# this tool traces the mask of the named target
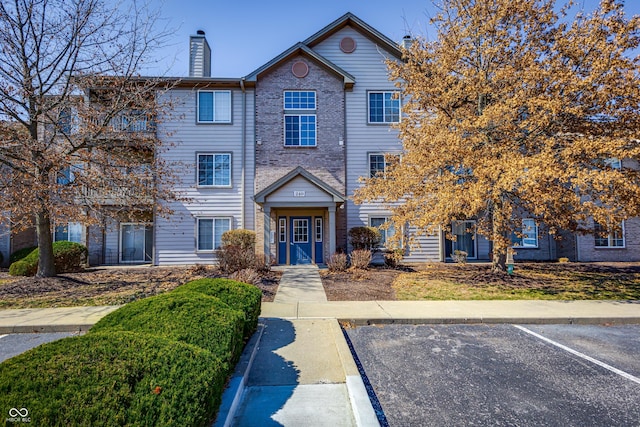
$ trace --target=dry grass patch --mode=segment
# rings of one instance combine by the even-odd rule
[[[487,265],[475,264],[460,265],[450,264],[428,264],[423,266],[420,271],[400,274],[393,283],[396,298],[400,300],[500,300],[523,299],[566,300],[640,300],[640,265],[636,263],[616,263],[612,264],[590,263],[569,263],[565,264],[545,263],[530,263],[528,264],[517,264],[513,276],[492,274]]]

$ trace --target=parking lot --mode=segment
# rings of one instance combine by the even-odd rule
[[[640,426],[640,326],[516,325],[392,325],[359,327],[345,330],[383,411],[382,424],[393,426],[623,426]]]

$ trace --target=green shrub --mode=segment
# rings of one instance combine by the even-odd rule
[[[381,240],[381,233],[377,228],[373,227],[355,227],[350,229],[348,233],[352,247],[356,250],[361,249],[365,249],[370,250],[376,248],[379,244]]]
[[[223,233],[221,237],[221,243],[223,248],[226,246],[236,246],[242,249],[250,249],[255,252],[255,247],[256,235],[254,231],[243,229],[235,229],[233,230],[229,230]]]
[[[36,274],[37,264],[30,263],[23,260],[19,260],[11,264],[9,268],[9,274],[12,276],[32,276]]]
[[[101,425],[162,426],[176,425],[195,426],[210,425],[218,409],[226,378],[225,365],[209,352],[198,347],[153,336],[128,332],[110,333],[105,332],[64,339],[41,346],[6,361],[0,365],[0,411],[5,419],[11,408],[27,408],[33,426]]]
[[[218,298],[193,292],[172,292],[134,301],[107,315],[92,327],[89,334],[105,331],[128,331],[146,333],[198,346],[209,351],[231,366],[239,358],[243,344],[243,331],[245,316],[241,311],[232,309]]]
[[[86,247],[78,243],[66,241],[58,241],[53,243],[53,252],[55,269],[57,273],[62,273],[79,271],[86,267],[88,251]],[[10,275],[31,276],[37,272],[39,257],[39,249],[35,248],[28,254],[10,265]],[[12,273],[12,266],[17,262],[25,263],[25,265],[15,266],[13,270],[16,274]],[[25,274],[18,274],[18,272],[25,272]]]
[[[53,250],[56,272],[60,273],[80,271],[86,267],[87,263],[88,249],[83,245],[78,243],[67,241],[58,241],[53,243]]]
[[[241,311],[245,316],[244,329],[244,337],[247,338],[254,332],[257,326],[261,308],[261,304],[262,292],[257,287],[236,281],[227,279],[214,279],[206,278],[192,281],[178,287],[172,293],[192,292],[217,297],[233,309]]]
[[[14,252],[10,255],[9,262],[12,263],[21,260],[27,256],[32,252],[37,249],[37,246],[32,246],[34,247],[29,247],[18,250]]]

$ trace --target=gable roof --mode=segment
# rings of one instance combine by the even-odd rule
[[[350,12],[348,12],[307,39],[303,43],[311,48],[323,41],[343,28],[347,26],[351,26],[367,37],[375,43],[381,46],[399,59],[403,57],[398,44]]]
[[[280,64],[296,56],[301,55],[305,56],[314,61],[326,69],[342,78],[346,88],[352,87],[355,82],[355,78],[350,74],[327,59],[317,53],[304,44],[299,42],[295,45],[250,74],[244,78],[248,81],[256,81],[259,75]]]
[[[355,78],[350,74],[316,52],[312,48],[321,42],[342,29],[347,26],[351,26],[378,45],[400,59],[402,55],[399,46],[389,38],[349,12],[344,15],[322,29],[304,41],[298,43],[251,73],[245,77],[246,81],[251,82],[257,81],[258,77],[272,68],[298,55],[303,55],[313,60],[331,72],[343,78],[345,87],[348,89],[352,87],[355,82]]]
[[[267,197],[275,192],[279,189],[299,176],[304,178],[331,196],[336,203],[341,203],[345,201],[345,198],[335,189],[302,167],[299,166],[290,172],[259,192],[255,194],[254,201],[258,203],[264,203]]]

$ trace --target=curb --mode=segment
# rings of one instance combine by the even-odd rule
[[[339,318],[338,321],[353,326],[386,325],[396,324],[405,325],[440,324],[533,324],[538,325],[561,324],[592,325],[617,325],[640,324],[640,317],[575,317],[545,318],[517,317],[503,318],[499,317],[475,318],[440,318]]]
[[[213,427],[229,427],[231,424],[244,397],[248,375],[251,369],[265,327],[263,323],[259,323],[256,330],[247,343],[226,388],[225,389],[222,396],[222,401]]]
[[[345,376],[345,381],[352,410],[353,415],[357,426],[361,427],[380,426],[379,422],[365,386],[352,355],[338,321],[331,323],[333,331],[335,344],[339,355]]]

